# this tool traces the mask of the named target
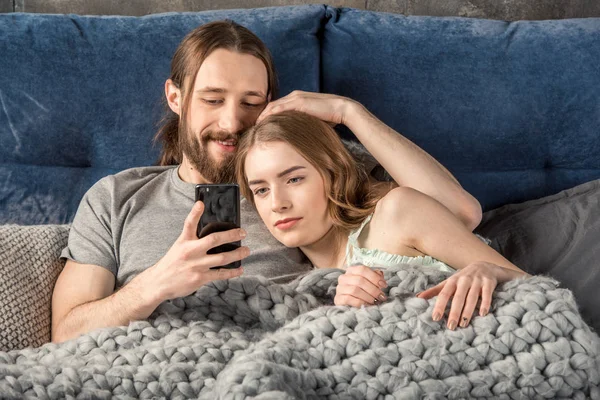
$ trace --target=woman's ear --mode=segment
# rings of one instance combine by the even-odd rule
[[[165,83],[165,93],[168,104],[171,110],[178,115],[181,115],[180,111],[181,109],[181,91],[170,78]]]

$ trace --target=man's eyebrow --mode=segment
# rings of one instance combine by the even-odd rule
[[[265,96],[262,92],[254,91],[247,91],[243,93],[245,94],[243,95],[249,96],[253,96],[257,97],[266,98],[266,94]]]
[[[277,174],[277,177],[280,178],[290,173],[300,169],[305,169],[305,167],[303,166],[298,165],[289,168]],[[260,179],[258,180],[253,180],[248,182],[249,187],[250,186],[263,183],[267,183],[264,180]]]
[[[208,86],[203,88],[195,90],[196,93],[226,93],[227,91],[226,89],[217,87],[212,87]],[[266,98],[266,95],[259,91],[254,91],[250,90],[252,91],[247,91],[243,93],[244,95],[249,96],[253,96],[257,97]]]

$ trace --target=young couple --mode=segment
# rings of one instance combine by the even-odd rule
[[[476,311],[476,303],[481,299],[480,314],[489,311],[492,292],[498,283],[527,275],[470,233],[481,220],[481,205],[459,185],[452,175],[424,151],[371,115],[361,104],[343,97],[316,93],[295,92],[277,101],[277,83],[273,62],[265,45],[250,31],[228,20],[204,25],[187,34],[174,55],[165,89],[168,111],[163,127],[156,136],[163,146],[159,167],[134,168],[102,179],[87,192],[81,202],[70,231],[68,244],[61,256],[67,260],[55,286],[52,304],[52,341],[60,342],[101,327],[126,325],[131,321],[147,318],[163,300],[189,295],[208,282],[250,274],[262,274],[271,278],[309,271],[313,267],[343,267],[334,304],[358,306],[385,300],[381,290],[386,284],[381,273],[370,266],[384,267],[398,262],[416,262],[456,272],[448,280],[419,294],[423,299],[438,296],[432,318],[439,320],[451,300],[448,327],[466,326]],[[204,207],[201,202],[194,204],[194,184],[232,182],[237,176],[242,188],[242,228],[197,238],[196,228]],[[369,170],[350,156],[329,124],[345,124],[396,182],[395,187],[373,180]],[[206,252],[215,246],[242,239],[246,245],[232,252],[215,255]],[[243,267],[236,270],[210,268],[243,259]]]

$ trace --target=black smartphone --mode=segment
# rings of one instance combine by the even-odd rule
[[[203,202],[205,207],[197,228],[197,234],[198,238],[202,238],[208,235],[216,232],[227,231],[233,229],[240,228],[240,193],[238,184],[198,184],[195,188],[195,199]],[[225,252],[233,251],[241,246],[241,241],[227,243],[210,249],[206,254],[217,254]],[[214,267],[210,269],[226,268],[231,269],[238,268],[242,265],[240,260],[223,266]]]

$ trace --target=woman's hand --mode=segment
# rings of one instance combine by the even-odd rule
[[[429,299],[438,296],[433,310],[432,319],[437,322],[442,318],[448,302],[452,297],[452,302],[447,325],[449,329],[454,330],[457,326],[466,327],[472,318],[479,299],[481,298],[481,303],[479,307],[479,316],[486,316],[491,306],[492,294],[498,283],[504,282],[527,275],[522,272],[504,268],[488,262],[475,262],[460,270],[450,277],[437,285],[418,294],[418,298]]]
[[[300,91],[296,90],[284,97],[269,103],[258,117],[257,123],[263,119],[270,115],[279,113],[284,111],[293,110],[308,114],[318,118],[334,126],[338,124],[344,124],[351,107],[358,103],[345,97],[329,94]]]
[[[338,284],[334,301],[334,305],[348,305],[356,307],[360,307],[363,305],[371,305],[379,303],[386,300],[387,298],[381,289],[388,287],[384,279],[383,272],[360,265],[348,267],[345,273],[338,278]]]

